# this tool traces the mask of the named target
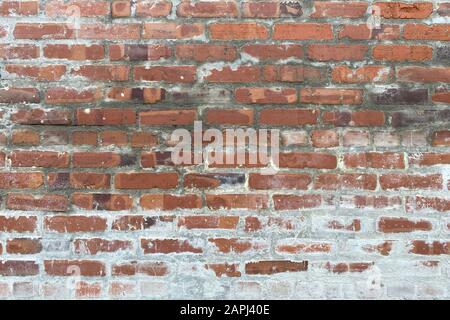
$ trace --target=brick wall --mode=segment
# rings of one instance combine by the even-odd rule
[[[440,298],[449,297],[450,211],[450,65],[450,3],[443,1],[404,2],[348,1],[139,1],[0,1],[0,168],[1,209],[0,216],[0,298]],[[258,165],[174,165],[171,161],[171,132],[176,128],[192,129],[194,120],[202,120],[205,127],[280,128],[280,170],[272,175],[262,174]]]

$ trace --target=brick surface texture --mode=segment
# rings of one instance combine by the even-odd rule
[[[95,1],[31,0],[27,1],[0,1],[0,299],[114,299],[119,298],[158,299],[225,299],[450,298],[450,1],[379,1],[175,0]],[[267,128],[280,130],[279,170],[270,175],[260,173],[262,164],[176,165],[171,161],[172,131],[180,127],[192,131],[195,120],[202,121],[204,128]]]

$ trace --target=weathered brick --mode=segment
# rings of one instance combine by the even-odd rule
[[[6,204],[8,209],[34,211],[34,210],[51,211],[61,212],[62,211],[66,211],[68,207],[68,203],[67,198],[63,195],[56,195],[50,194],[36,197],[32,195],[24,194],[9,193],[7,198],[7,202]]]
[[[365,16],[368,4],[364,2],[352,2],[348,3],[344,2],[331,2],[325,1],[321,2],[316,0],[314,3],[314,12],[309,17],[316,18],[330,18],[334,17],[351,18],[359,18]]]
[[[447,297],[450,220],[450,180],[447,168],[450,164],[450,70],[449,1],[277,0],[45,0],[0,0],[0,50],[1,72],[0,95],[0,258],[0,299],[297,299],[441,299]],[[201,120],[203,132],[195,132]]]
[[[422,19],[426,18],[432,14],[433,10],[433,4],[429,2],[416,2],[412,3],[398,2],[376,2],[374,5],[380,9],[381,16],[386,19]]]
[[[331,40],[333,37],[333,32],[331,24],[305,23],[280,23],[274,25],[273,30],[273,39],[278,40]]]
[[[252,23],[217,23],[209,25],[209,30],[211,39],[218,40],[250,40],[267,39],[269,35],[268,29],[264,25],[256,23]]]

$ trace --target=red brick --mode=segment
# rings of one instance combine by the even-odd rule
[[[33,130],[14,130],[12,133],[11,141],[13,144],[22,145],[38,145],[40,141],[40,137],[38,132]]]
[[[113,1],[111,4],[111,11],[112,17],[118,18],[121,17],[129,17],[131,14],[131,1]]]
[[[443,182],[442,175],[438,174],[422,175],[393,174],[386,174],[380,176],[380,184],[383,190],[388,190],[392,189],[396,190],[403,189],[429,189],[438,190],[442,189]]]
[[[34,232],[37,226],[37,217],[33,216],[0,216],[0,231],[3,232],[9,232],[7,233],[15,232],[19,233]]]
[[[443,130],[441,131],[437,131],[432,134],[432,145],[435,146],[449,146],[450,144],[450,131]]]
[[[106,276],[106,268],[103,262],[92,260],[45,260],[44,263],[45,272],[49,275],[58,276],[72,276],[77,273],[80,276],[94,277],[95,276]]]
[[[195,216],[183,216],[178,219],[178,226],[183,227],[187,229],[236,229],[237,225],[239,221],[239,216],[207,216],[197,215]]]
[[[109,3],[106,1],[95,1],[91,0],[75,1],[70,1],[52,0],[47,2],[45,6],[45,11],[46,15],[50,17],[69,16],[73,14],[72,6],[76,6],[81,17],[88,17],[105,16],[109,14]]]
[[[362,249],[364,251],[370,253],[378,253],[382,255],[383,256],[389,256],[393,248],[393,241],[385,241],[377,245],[373,245],[369,244],[363,246]]]
[[[448,2],[444,3],[439,3],[439,6],[437,12],[440,16],[450,16],[450,3]]]
[[[101,90],[97,89],[88,89],[79,91],[75,89],[68,88],[62,87],[54,87],[48,89],[45,94],[45,99],[46,103],[51,104],[69,104],[90,103],[98,101],[102,96]]]
[[[0,276],[18,276],[22,277],[27,276],[34,276],[39,274],[39,265],[35,261],[13,260],[2,260],[0,263]]]
[[[433,51],[432,47],[428,46],[391,45],[376,45],[373,49],[373,55],[374,59],[378,60],[393,61],[420,61],[431,60],[433,56]]]
[[[448,91],[444,89],[442,90],[436,89],[433,95],[432,96],[432,101],[436,103],[450,103],[450,91]]]
[[[275,210],[289,210],[308,209],[321,207],[324,205],[328,204],[329,199],[324,199],[321,195],[313,194],[309,194],[307,195],[274,195],[273,198]]]
[[[61,130],[47,130],[43,131],[42,135],[42,139],[41,141],[43,145],[54,146],[61,145],[65,145],[69,144],[69,132],[59,129]]]
[[[338,35],[339,39],[362,40],[368,40],[372,39],[379,40],[396,40],[400,38],[400,25],[381,25],[379,29],[370,29],[367,24],[360,24],[358,25],[344,25]]]
[[[2,1],[0,4],[0,16],[13,16],[17,15],[22,16],[33,16],[38,14],[39,3],[35,1]]]
[[[242,2],[242,16],[246,18],[258,18],[262,19],[267,18],[292,17],[300,17],[303,13],[301,4],[296,2],[269,1],[251,1],[247,2]]]
[[[80,208],[88,210],[100,210],[115,211],[128,210],[133,207],[133,200],[130,195],[126,194],[120,194],[98,193],[73,193],[71,201],[73,205]]]
[[[210,269],[215,273],[217,277],[227,276],[228,277],[239,277],[241,276],[241,272],[239,270],[239,265],[237,264],[221,263],[217,263],[213,264],[209,264],[205,265],[205,269]]]
[[[320,148],[328,148],[335,147],[339,145],[339,133],[334,130],[315,130],[311,132],[311,139],[313,147]]]
[[[39,93],[37,89],[33,88],[16,88],[12,88],[4,89],[0,89],[0,103],[39,103],[40,99],[39,98]]]
[[[353,69],[346,66],[340,66],[333,68],[332,77],[334,82],[339,83],[381,83],[388,82],[392,77],[392,72],[391,68],[382,66],[366,66]]]
[[[418,196],[413,197],[407,197],[405,207],[408,212],[421,211],[430,211],[445,212],[450,211],[450,200],[445,198],[432,197]]]
[[[199,196],[195,195],[181,195],[159,194],[146,194],[140,197],[140,206],[145,209],[158,210],[165,210],[188,209],[202,208],[202,200]]]
[[[96,132],[88,131],[74,131],[72,134],[72,144],[75,145],[90,145],[94,146],[97,145],[97,134]]]
[[[5,66],[5,70],[8,74],[12,75],[16,75],[16,78],[28,78],[33,80],[42,81],[55,81],[60,80],[66,71],[66,67],[63,65],[36,66],[26,65],[16,65],[10,64]]]
[[[158,276],[164,276],[168,274],[169,270],[167,264],[163,262],[143,261],[131,261],[133,262],[128,262],[117,264],[113,264],[111,272],[113,276],[131,276],[135,275]]]
[[[129,67],[124,65],[83,65],[78,68],[73,70],[71,74],[79,76],[95,81],[127,81],[129,77]]]
[[[245,218],[245,225],[244,230],[247,232],[256,232],[264,230],[274,230],[288,232],[295,230],[298,226],[302,221],[300,218],[296,220],[291,218],[275,217],[265,217],[265,218],[253,216],[249,216]]]
[[[230,125],[252,125],[253,123],[254,113],[252,109],[208,109],[206,112],[206,117],[205,119],[208,124],[216,124],[221,125],[219,124]]]
[[[365,16],[368,6],[368,4],[364,2],[338,2],[318,1],[314,1],[314,12],[309,16],[312,18],[332,18],[336,17],[349,18],[359,18]]]
[[[449,255],[450,253],[450,242],[440,241],[434,241],[414,240],[416,241],[412,241],[411,246],[410,253],[422,255]]]
[[[397,79],[400,81],[412,82],[427,83],[441,82],[446,83],[450,83],[450,68],[440,67],[406,67],[402,67],[397,69]]]
[[[279,260],[275,260],[273,261],[266,261],[250,262],[246,263],[245,268],[245,273],[252,275],[270,275],[279,273],[307,271],[308,269],[308,261],[303,261],[299,262]]]
[[[113,87],[108,93],[108,99],[115,101],[125,101],[145,103],[152,104],[157,103],[164,100],[166,93],[165,89],[159,88],[137,88],[117,87]]]
[[[76,239],[74,242],[74,249],[75,253],[82,254],[86,254],[95,255],[99,253],[112,253],[121,251],[125,251],[133,249],[132,241],[126,240],[110,240],[98,238],[93,238],[91,239]]]
[[[288,189],[307,190],[312,180],[311,176],[307,174],[301,174],[289,173],[287,174],[279,173],[275,175],[267,175],[263,174],[251,173],[249,176],[248,184],[251,189],[265,190],[274,189]]]
[[[61,233],[90,232],[101,232],[106,230],[107,226],[105,218],[98,217],[92,216],[79,216],[71,215],[69,216],[49,216],[44,218],[44,226],[46,230],[55,231]]]
[[[108,168],[122,166],[128,166],[136,163],[136,156],[134,155],[111,153],[113,152],[75,152],[72,157],[73,167],[86,168]]]
[[[329,40],[333,39],[333,32],[331,24],[305,23],[279,23],[274,25],[273,30],[273,34],[272,38],[275,40]]]
[[[62,212],[67,211],[68,207],[68,202],[66,196],[62,195],[55,195],[51,194],[40,196],[35,196],[26,194],[8,193],[6,205],[8,209],[17,210],[35,211],[36,210],[45,211],[49,211]]]
[[[189,18],[193,17],[195,18],[234,17],[238,17],[238,10],[237,3],[233,1],[207,1],[204,0],[196,2],[186,1],[181,2],[177,7],[176,13],[178,17],[185,17]]]
[[[308,46],[308,55],[309,59],[319,61],[358,61],[363,60],[369,48],[365,45],[349,45],[341,44],[337,45],[319,44],[312,44]]]
[[[209,238],[208,242],[214,244],[214,250],[220,253],[227,253],[225,254],[234,253],[241,254],[243,253],[267,249],[267,244],[263,242],[259,241],[255,241],[247,239],[233,238]]]
[[[222,83],[228,83],[251,82],[255,82],[259,81],[261,76],[261,72],[259,67],[251,66],[240,66],[236,68],[224,67],[220,69],[214,69],[210,70],[208,75],[204,79],[209,82]]]
[[[268,198],[266,195],[254,194],[220,194],[222,195],[206,194],[206,204],[209,208],[213,210],[226,209],[228,210],[233,209],[251,209],[253,210],[266,209],[268,205]]]
[[[131,172],[129,173],[117,173],[115,176],[115,187],[119,189],[148,189],[155,188],[168,189],[175,188],[178,184],[178,175],[175,173],[165,173]]]
[[[290,153],[279,153],[279,159],[280,167],[285,168],[293,168],[302,169],[306,168],[321,169],[335,169],[337,165],[337,160],[336,156],[330,154],[324,153],[312,152],[294,152]]]
[[[7,241],[6,246],[6,251],[11,254],[36,254],[41,252],[42,250],[42,245],[40,240],[38,239],[14,238],[16,239],[11,239]]]
[[[131,136],[130,143],[131,141],[131,146],[135,148],[143,148],[147,147],[156,146],[158,143],[158,138],[155,134],[147,132],[133,132]]]
[[[409,40],[433,40],[450,41],[450,24],[437,24],[433,25],[415,24],[404,24],[403,35],[404,39]]]
[[[373,263],[364,262],[340,263],[331,263],[329,262],[324,265],[325,269],[326,269],[331,272],[341,274],[341,273],[354,272],[360,273],[365,271],[372,267]]]
[[[55,23],[16,23],[13,33],[14,38],[19,39],[69,39],[74,38],[75,35],[74,30],[70,29],[67,24]]]
[[[53,109],[48,109],[33,108],[29,109],[20,109],[15,112],[11,115],[11,121],[19,124],[28,125],[68,125],[72,123],[72,116],[70,111],[65,110]]]
[[[405,218],[394,218],[382,217],[378,222],[378,231],[386,233],[402,233],[422,231],[428,231],[432,230],[432,225],[429,221],[423,220],[412,220]]]
[[[317,104],[322,104],[333,105],[337,104],[354,105],[358,105],[363,103],[363,94],[362,90],[356,89],[342,89],[320,88],[304,88],[300,90],[300,101],[304,103]]]
[[[132,231],[150,229],[153,227],[157,227],[164,224],[171,225],[174,220],[174,216],[163,216],[157,217],[137,215],[134,214],[130,216],[122,216],[114,219],[112,226],[112,230],[125,231]]]
[[[65,152],[41,151],[13,151],[9,157],[13,167],[42,167],[47,168],[51,167],[56,168],[65,168],[69,166],[69,160],[70,162],[69,154]]]
[[[131,125],[136,123],[136,114],[133,109],[121,108],[81,108],[76,110],[76,117],[77,125]]]
[[[40,55],[39,49],[37,46],[29,44],[23,44],[18,45],[8,44],[0,44],[0,58],[5,60],[14,59],[31,59],[38,58]],[[0,33],[1,35],[1,30]]]
[[[373,5],[376,6],[380,9],[381,16],[386,19],[422,19],[426,18],[432,14],[433,10],[433,4],[430,2],[416,2],[412,3],[398,2],[377,2]]]
[[[148,39],[191,39],[202,36],[205,32],[203,24],[180,24],[168,22],[152,22],[150,23],[144,23],[143,38]]]
[[[109,46],[109,57],[111,61],[119,61],[123,60],[130,61],[154,61],[162,59],[169,59],[172,55],[172,51],[171,47],[162,44],[148,45],[131,45],[115,44]]]
[[[78,38],[82,39],[99,40],[133,40],[140,39],[141,29],[141,24],[134,24],[116,23],[114,24],[82,24],[78,32]]]
[[[53,44],[47,44],[43,49],[44,57],[52,59],[61,59],[78,61],[89,60],[99,60],[104,58],[104,47],[101,45],[94,45],[96,44],[88,45],[81,45]]]
[[[69,173],[48,173],[48,184],[50,188],[57,189],[64,189],[69,187],[78,189],[82,188],[93,189],[97,189],[108,188],[110,185],[110,176],[109,174],[90,172],[73,172]]]
[[[317,123],[319,112],[318,110],[302,109],[290,109],[285,108],[281,109],[267,109],[261,110],[259,120],[260,124],[271,125],[293,126],[304,125],[312,125]]]
[[[245,176],[241,174],[228,174],[224,173],[210,174],[201,174],[189,173],[184,176],[184,187],[191,188],[207,189],[208,188],[217,188],[222,186],[231,185],[239,185],[245,183]]]
[[[445,165],[450,164],[450,153],[421,153],[419,154],[410,154],[408,158],[409,160],[410,165],[426,166]]]
[[[89,172],[72,172],[69,177],[71,188],[82,188],[93,189],[108,188],[110,185],[110,175],[108,174]]]
[[[190,60],[199,62],[214,61],[233,61],[237,59],[237,51],[235,47],[228,45],[220,45],[198,44],[180,44],[176,46],[176,57],[181,60]]]
[[[275,249],[277,253],[297,254],[306,253],[304,254],[315,253],[330,253],[332,249],[332,244],[324,242],[324,243],[319,242],[317,243],[312,243],[293,241],[289,241],[289,243],[285,242],[277,244],[276,249]]]
[[[128,136],[126,131],[122,131],[114,130],[115,131],[110,130],[108,131],[104,131],[100,133],[100,140],[102,145],[107,145],[124,146],[128,144]]]
[[[277,82],[275,81],[288,82],[302,82],[321,83],[326,81],[327,77],[327,73],[325,68],[320,68],[299,66],[287,65],[282,66],[265,66],[263,70],[263,80]]]
[[[193,83],[196,79],[196,66],[160,66],[144,67],[138,66],[134,68],[134,80],[151,81],[161,81],[171,83]]]
[[[256,23],[251,22],[247,23],[216,23],[209,25],[209,31],[211,39],[216,40],[250,40],[267,39],[269,35],[267,28],[264,25]]]
[[[143,111],[139,113],[140,123],[142,125],[160,125],[164,126],[187,125],[192,125],[197,118],[197,114],[196,110],[190,109],[185,110],[175,109],[172,110],[155,110]]]
[[[323,122],[331,124],[342,127],[348,126],[351,127],[362,127],[383,126],[385,123],[385,115],[383,111],[373,110],[366,110],[364,111],[360,111],[348,112],[346,111],[324,112],[322,116]]]
[[[161,17],[165,17],[169,15],[172,9],[172,2],[163,0],[153,1],[144,0],[140,0],[136,2],[136,15],[139,17],[155,17],[153,18]]]
[[[259,87],[257,88],[237,88],[235,91],[235,96],[237,101],[241,103],[274,104],[288,104],[297,102],[297,93],[296,89],[292,88],[263,88]]]
[[[355,173],[336,174],[330,173],[325,173],[317,176],[314,184],[314,188],[316,189],[331,190],[352,189],[375,190],[377,186],[377,176],[373,174]]]
[[[353,153],[344,155],[344,162],[346,167],[351,168],[370,168],[393,169],[405,169],[404,153],[383,152],[385,153],[377,152],[368,152],[366,153]]]
[[[44,182],[44,178],[42,173],[38,172],[0,172],[0,189],[30,188],[33,189],[38,188],[42,186]]]

